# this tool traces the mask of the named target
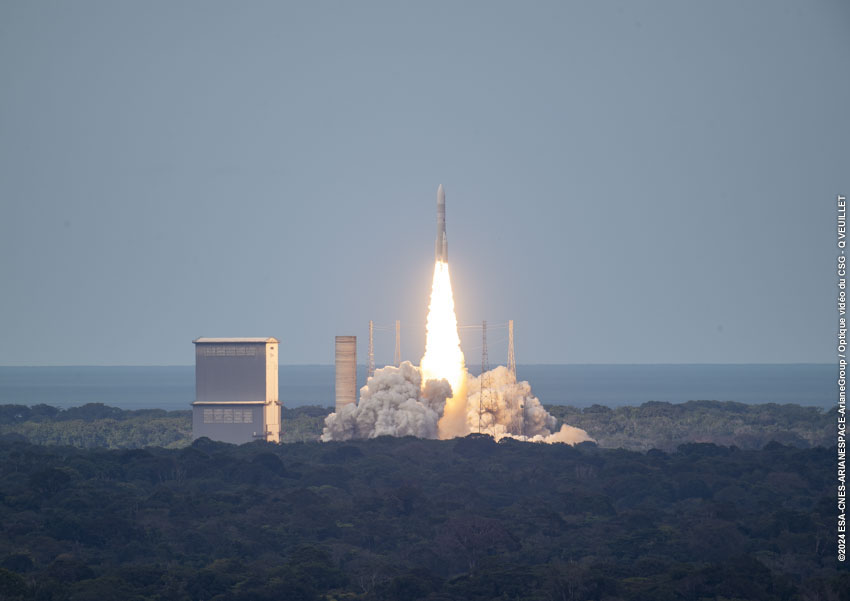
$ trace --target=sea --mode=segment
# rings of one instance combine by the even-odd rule
[[[533,393],[545,404],[566,405],[583,408],[596,404],[612,407],[638,405],[650,401],[677,403],[693,400],[735,401],[745,403],[790,403],[829,409],[837,404],[837,366],[830,364],[702,364],[594,365],[518,365],[517,379],[529,381]],[[0,367],[0,404],[45,404],[65,408],[90,403],[100,403],[125,409],[156,408],[170,410],[188,410],[194,398],[194,366],[104,366]],[[281,365],[279,369],[279,397],[287,407],[314,405],[329,407],[334,405],[334,365]],[[365,384],[366,367],[358,366],[358,386]]]

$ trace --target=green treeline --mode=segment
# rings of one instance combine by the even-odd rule
[[[687,442],[707,442],[744,449],[758,449],[773,441],[802,448],[831,445],[836,418],[835,410],[825,412],[817,408],[774,404],[751,405],[733,402],[692,401],[679,404],[649,402],[637,407],[610,408],[597,405],[583,409],[566,406],[545,406],[561,422],[585,429],[603,447],[646,451],[653,448],[670,451]],[[33,443],[67,445],[82,447],[139,448],[150,446],[181,448],[191,444],[191,411],[144,410],[130,411],[97,404],[62,410],[45,405],[34,406],[0,405],[0,435],[18,434]],[[331,409],[315,407],[283,408],[282,442],[304,442],[317,440],[322,431],[324,419]]]
[[[183,447],[191,443],[192,437],[191,411],[168,411],[157,409],[129,411],[94,403],[62,410],[48,405],[25,406],[21,405],[0,405],[0,434],[23,436],[27,441],[37,444],[65,445],[89,448],[95,447],[116,448],[138,448],[148,446],[171,448]]]
[[[707,444],[683,444],[676,452],[611,450],[587,442],[578,446],[535,444],[474,435],[449,441],[389,437],[346,443],[272,445],[260,442],[236,446],[201,439],[182,449],[114,450],[35,445],[7,439],[0,442],[0,598],[44,600],[354,600],[644,600],[648,601],[848,599],[850,574],[836,562],[835,448],[800,449],[773,442],[761,450],[744,450]]]
[[[21,405],[0,405],[0,435],[20,437],[35,444],[76,446],[86,448],[134,449],[152,446],[168,448],[182,448],[192,443],[192,411],[167,411],[159,409],[125,410],[96,403],[62,410],[48,405],[25,406]],[[282,442],[316,441],[321,434],[324,419],[330,410],[322,407],[302,407],[290,409],[284,407],[282,413],[285,429],[282,435]]]
[[[836,409],[824,411],[816,407],[807,407],[791,404],[748,404],[733,402],[705,401],[689,401],[684,403],[648,402],[636,407],[628,406],[614,409],[598,405],[582,409],[566,406],[546,406],[547,410],[561,421],[584,429],[603,447],[646,451],[654,448],[670,451],[687,442],[706,442],[745,449],[758,449],[773,441],[802,448],[834,445],[834,434],[837,417]]]

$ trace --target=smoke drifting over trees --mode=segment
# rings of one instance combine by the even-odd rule
[[[421,438],[438,438],[438,423],[444,412],[446,400],[452,396],[452,388],[446,380],[427,380],[423,387],[420,369],[409,362],[403,362],[399,368],[390,366],[379,369],[361,390],[359,404],[345,406],[341,411],[327,416],[322,441],[372,438],[383,435],[400,436],[412,435]],[[502,365],[478,377],[466,374],[466,430],[459,435],[477,432],[490,434],[497,440],[507,436],[521,440],[550,443],[561,442],[572,444],[593,439],[582,429],[564,425],[556,432],[557,419],[548,413],[531,391],[530,383],[523,381],[517,382],[512,374]]]

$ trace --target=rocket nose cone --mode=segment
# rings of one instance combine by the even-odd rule
[[[438,198],[438,202],[443,202],[445,201],[445,197],[444,190],[442,184],[440,184],[438,188],[437,194]]]

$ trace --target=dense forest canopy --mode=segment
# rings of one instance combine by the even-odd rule
[[[850,575],[835,559],[834,446],[835,414],[808,407],[694,401],[680,404],[648,402],[638,407],[546,407],[560,421],[586,429],[600,444],[554,445],[493,440],[480,434],[447,441],[387,437],[343,443],[317,443],[328,407],[283,408],[284,444],[251,443],[239,446],[192,438],[190,411],[127,411],[95,403],[64,410],[48,406],[0,405],[0,599],[54,601],[121,598],[131,600],[444,600],[491,599],[556,600],[850,600]]]
[[[705,443],[682,444],[675,452],[608,450],[587,442],[578,446],[535,444],[472,435],[448,441],[388,437],[344,443],[274,445],[260,442],[236,446],[201,439],[182,449],[109,450],[37,445],[11,440],[0,442],[0,508],[4,533],[0,540],[0,597],[5,599],[76,600],[117,598],[130,600],[371,599],[677,600],[722,599],[774,600],[847,599],[850,577],[835,561],[833,470],[834,449],[800,449],[776,443],[751,451]]]

